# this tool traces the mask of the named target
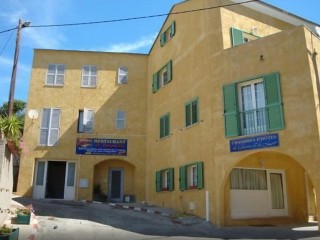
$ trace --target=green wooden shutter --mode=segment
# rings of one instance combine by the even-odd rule
[[[169,83],[172,79],[172,60],[171,60],[167,63],[166,67],[167,71],[167,75],[168,81]]]
[[[175,21],[173,21],[170,27],[170,37],[172,38],[175,34]]]
[[[229,85],[223,86],[224,107],[225,128],[225,136],[230,137],[238,136],[239,134],[239,126],[238,113],[237,92],[236,83],[235,85],[234,83]]]
[[[186,127],[190,126],[191,124],[191,104],[190,103],[188,104],[185,105],[186,123]]]
[[[197,187],[198,189],[202,189],[204,186],[203,168],[203,162],[199,162],[198,164],[197,162]]]
[[[279,73],[271,73],[273,74],[266,75],[264,78],[265,94],[266,98],[266,102],[268,121],[268,130],[271,131],[279,130],[284,129],[284,121],[283,110],[281,94]]]
[[[244,43],[243,32],[240,30],[233,28],[231,28],[231,32],[232,46],[236,46]]]
[[[169,190],[172,191],[174,190],[174,170],[175,169],[171,168],[169,170]]]
[[[164,31],[160,36],[160,45],[162,48],[165,44],[166,40],[166,34]]]
[[[157,171],[156,174],[156,192],[160,192],[161,190],[161,171]]]
[[[163,138],[165,135],[164,130],[165,132],[165,119],[166,118],[162,117],[160,119],[160,138]]]
[[[153,93],[156,93],[158,91],[159,87],[159,77],[158,72],[154,74],[153,77],[153,83],[152,87],[153,89]]]
[[[181,191],[183,191],[187,189],[186,172],[186,166],[181,166],[179,169],[179,187]]]
[[[170,114],[169,114],[165,116],[165,120],[164,125],[165,123],[164,127],[165,125],[165,133],[164,131],[165,136],[169,136],[170,132]]]

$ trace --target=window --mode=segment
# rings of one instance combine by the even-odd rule
[[[240,169],[234,168],[236,169],[233,169],[230,175],[230,189],[247,190],[267,190],[267,177],[266,172],[265,170],[245,169]]]
[[[47,85],[58,86],[62,86],[64,85],[65,69],[65,65],[57,64],[49,64],[48,67],[46,80],[45,84]]]
[[[91,133],[93,132],[94,116],[94,111],[90,109],[86,109],[86,108],[83,110],[79,110],[78,127],[78,133]]]
[[[166,191],[173,191],[174,189],[174,169],[172,168],[167,169],[161,170],[156,172],[156,190],[157,192]]]
[[[127,68],[122,66],[123,67],[119,67],[118,72],[118,84],[127,84],[128,82],[128,70]]]
[[[37,165],[37,172],[36,185],[38,186],[42,186],[44,182],[44,178],[45,166],[46,163],[42,161],[39,161]]]
[[[180,184],[180,190],[197,189],[201,189],[204,187],[203,168],[203,162],[198,162],[193,164],[182,166],[180,168],[180,174],[179,178]]]
[[[287,200],[285,174],[285,170],[260,169],[256,169],[234,168],[230,174],[230,193],[231,215],[233,219],[259,218],[263,217],[284,216],[288,216],[287,205]]]
[[[95,66],[88,65],[84,65],[82,71],[82,82],[81,86],[84,87],[96,87],[97,81],[97,70]]]
[[[68,162],[67,173],[68,171],[67,176],[67,185],[65,185],[69,187],[70,185],[71,187],[75,185],[74,178],[75,180],[75,176],[76,164],[72,162]]]
[[[224,103],[225,135],[231,137],[243,135],[257,134],[272,131],[280,130],[284,128],[284,120],[280,86],[280,77],[278,73],[274,73],[243,82],[230,84],[223,87]]]
[[[42,117],[40,133],[39,145],[48,146],[52,146],[56,145],[58,140],[60,127],[60,119],[61,111],[60,109],[52,108],[47,108],[42,110]]]
[[[186,102],[185,109],[186,123],[186,127],[192,126],[193,125],[197,123],[198,123],[199,119],[198,99],[195,99],[191,101],[187,103]]]
[[[170,114],[168,113],[164,115],[160,118],[160,138],[163,138],[169,136],[170,132]]]
[[[251,33],[248,33],[241,30],[239,30],[235,28],[231,28],[231,34],[232,46],[236,46],[245,43],[258,39],[259,37]]]
[[[155,93],[161,88],[171,82],[172,78],[172,61],[170,60],[165,66],[156,73],[153,76],[153,86],[152,84],[153,89],[153,93]]]
[[[255,80],[238,84],[239,107],[240,121],[242,131],[242,135],[246,135],[258,133],[262,133],[266,132],[267,127],[266,118],[266,110],[265,97],[263,83],[263,79],[261,78],[256,80]]]
[[[116,128],[119,129],[123,129],[125,128],[126,118],[126,112],[124,111],[119,111],[121,110],[117,111],[116,116]]]
[[[175,34],[175,22],[173,21],[168,29],[160,35],[160,45],[162,48],[165,44],[167,42],[171,39],[172,39]]]

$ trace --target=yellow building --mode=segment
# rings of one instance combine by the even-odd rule
[[[316,195],[320,193],[320,182],[318,171],[320,166],[319,133],[320,125],[318,55],[320,48],[319,37],[316,33],[316,24],[261,2],[238,4],[237,0],[230,1],[188,0],[174,6],[171,11],[184,14],[169,14],[148,55],[92,52],[45,50],[35,50],[28,103],[28,111],[31,117],[26,119],[24,139],[30,151],[21,160],[18,193],[38,198],[83,199],[90,200],[94,198],[93,190],[101,186],[102,193],[108,196],[108,201],[144,201],[203,217],[218,225],[296,223],[307,222],[309,218],[318,216]],[[32,114],[39,112],[39,118],[32,119]]]

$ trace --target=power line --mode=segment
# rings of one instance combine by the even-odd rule
[[[262,0],[249,0],[243,2],[227,4],[223,5],[216,6],[191,10],[182,11],[178,12],[175,12],[160,14],[145,16],[126,18],[117,19],[87,22],[71,23],[57,24],[39,25],[29,26],[30,27],[35,28],[39,28],[60,27],[75,26],[84,25],[89,25],[96,24],[109,23],[120,22],[137,20],[153,18],[161,17],[165,16],[182,14],[195,12],[207,10],[214,9],[222,7],[227,7],[232,6],[249,3],[252,2],[257,2]],[[11,31],[17,29],[17,27],[15,28],[9,29],[4,31],[0,31],[0,34],[6,32]]]
[[[2,31],[0,31],[0,34],[3,33],[11,31],[18,29],[17,27],[9,29]]]
[[[12,36],[14,31],[12,31],[10,35],[5,44],[0,53],[0,57],[1,56],[7,45]]]

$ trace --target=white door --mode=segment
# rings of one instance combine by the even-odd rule
[[[33,190],[33,198],[36,199],[41,199],[46,198],[46,192],[47,184],[48,180],[55,181],[55,179],[47,179],[48,177],[48,161],[39,161],[36,163],[36,167],[35,176]],[[63,199],[68,200],[74,200],[75,190],[75,176],[76,166],[75,162],[67,162],[66,165],[65,169],[66,175],[65,173],[64,188]]]
[[[46,181],[47,177],[47,161],[38,161],[36,164],[36,168],[35,175],[33,191],[33,198],[38,199],[45,198]]]
[[[273,216],[286,216],[288,213],[287,206],[286,185],[284,175],[284,171],[279,171],[273,170],[269,172],[269,186],[270,192],[269,190],[270,202],[270,215]]]
[[[75,190],[75,174],[76,166],[75,162],[67,162],[66,172],[65,185],[64,199],[67,200],[74,200]]]

